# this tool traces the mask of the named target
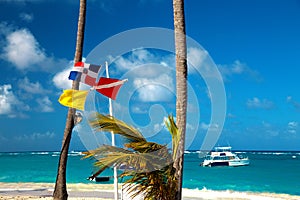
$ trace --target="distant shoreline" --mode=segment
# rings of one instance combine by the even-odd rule
[[[300,196],[286,194],[266,193],[243,192],[233,191],[218,191],[202,189],[203,190],[193,189],[187,189],[183,188],[183,199],[186,200],[216,199],[237,199],[241,200],[252,199],[262,199],[260,200],[275,199],[299,200]],[[8,183],[0,182],[0,199],[39,199],[52,199],[53,187],[54,189],[54,183],[34,183],[30,182],[18,183]],[[80,183],[76,184],[72,183],[73,184],[67,184],[70,199],[99,199],[113,199],[113,184],[86,184]],[[121,183],[119,186],[119,192],[121,192]]]

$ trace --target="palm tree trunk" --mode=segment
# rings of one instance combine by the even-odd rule
[[[72,108],[69,108],[67,116],[65,128],[64,133],[64,137],[62,143],[62,147],[60,156],[59,161],[57,175],[53,197],[54,200],[66,200],[68,197],[67,189],[66,184],[66,171],[68,155],[69,147],[71,139],[72,131],[72,130],[74,126],[74,118],[73,118],[76,110]],[[78,23],[76,46],[74,61],[75,63],[81,61],[82,59],[82,53],[84,37],[85,22],[86,10],[86,0],[80,0],[79,16]],[[79,89],[79,82],[77,81],[73,81],[72,85],[72,89]]]
[[[175,176],[178,181],[178,188],[176,196],[176,200],[181,200],[182,196],[182,189],[183,167],[184,154],[185,140],[186,122],[187,100],[187,62],[186,37],[184,11],[184,0],[173,0],[174,22],[175,40],[176,62],[176,93],[177,97],[176,102],[176,123],[180,133],[180,140],[178,148],[176,154],[176,158],[174,162],[174,166],[176,170]]]

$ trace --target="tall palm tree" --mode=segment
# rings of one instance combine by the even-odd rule
[[[95,131],[106,132],[112,132],[121,136],[126,139],[127,143],[125,143],[123,148],[112,146],[104,145],[95,150],[84,153],[86,158],[92,157],[97,159],[95,164],[99,169],[89,178],[94,178],[106,169],[114,166],[118,167],[126,165],[125,171],[119,177],[128,177],[124,189],[130,194],[132,198],[140,194],[143,194],[145,200],[150,200],[157,199],[164,200],[175,199],[177,185],[177,181],[175,177],[175,169],[173,166],[173,160],[178,144],[179,133],[175,123],[173,117],[169,116],[165,123],[172,137],[173,150],[171,154],[166,146],[147,141],[139,131],[123,122],[112,117],[96,113],[96,115],[90,118],[89,122]]]
[[[180,133],[179,145],[176,153],[176,157],[174,162],[174,166],[176,170],[176,177],[178,180],[178,187],[176,199],[180,200],[182,195],[182,188],[183,166],[184,154],[185,140],[186,122],[187,100],[187,65],[186,34],[185,28],[184,5],[184,0],[173,0],[174,23],[175,39],[176,63],[176,93],[177,97],[176,102],[176,123]]]
[[[72,130],[74,126],[74,118],[76,110],[72,108],[69,108],[67,116],[65,128],[64,133],[64,137],[62,143],[62,147],[60,156],[59,161],[57,175],[54,192],[53,195],[53,199],[58,200],[66,200],[68,197],[67,189],[66,184],[66,171],[68,155],[69,147],[71,139],[72,131]],[[80,0],[79,17],[78,21],[78,25],[76,45],[75,55],[74,59],[74,63],[78,62],[82,60],[82,56],[84,36],[85,23],[86,9],[86,0]],[[73,81],[72,85],[72,89],[74,89],[78,90],[79,88],[79,82],[77,81]]]

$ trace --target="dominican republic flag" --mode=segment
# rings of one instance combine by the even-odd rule
[[[111,78],[107,78],[101,77],[99,80],[99,81],[96,86],[92,87],[97,91],[105,96],[110,98],[114,100],[115,100],[117,95],[120,88],[127,80],[128,79],[122,80],[120,80]]]
[[[93,86],[97,85],[96,81],[98,74],[99,71],[101,67],[102,66],[90,64],[82,62],[76,62],[71,72],[70,71],[69,79],[71,80],[75,80],[84,83],[88,85]]]

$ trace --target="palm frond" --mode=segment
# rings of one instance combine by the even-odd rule
[[[108,167],[124,165],[132,168],[136,171],[146,171],[144,170],[150,171],[160,169],[161,167],[165,162],[165,161],[161,162],[163,158],[159,156],[154,153],[138,153],[127,150],[117,147],[113,146],[103,145],[103,146],[95,150],[90,151],[88,152],[84,152],[85,156],[82,158],[87,158],[94,157],[98,160],[93,164],[96,166],[101,169],[101,168]]]
[[[158,199],[162,200],[175,199],[176,189],[177,191],[178,181],[175,176],[175,169],[173,166],[173,160],[175,159],[180,137],[180,133],[175,123],[173,116],[169,115],[165,123],[172,137],[172,148],[173,152],[171,155],[166,145],[162,145],[152,142],[148,142],[138,130],[133,127],[128,125],[122,121],[116,119],[112,117],[97,113],[89,118],[89,122],[95,131],[112,132],[121,135],[129,141],[124,144],[124,148],[106,145],[104,145],[94,150],[83,153],[85,154],[84,158],[96,158],[97,160],[94,164],[99,170],[94,175],[101,172],[106,168],[115,166],[118,167],[122,165],[129,166],[120,176],[129,178],[125,182],[125,189],[131,196],[133,198],[140,194],[143,194],[145,200],[149,200]]]
[[[105,157],[110,155],[111,154],[120,152],[125,153],[129,153],[132,151],[125,150],[125,149],[114,146],[106,145],[104,145],[94,150],[90,150],[86,152],[83,152],[84,155],[86,155],[82,158],[84,159],[92,157],[95,157],[96,159],[100,157]]]
[[[146,140],[143,136],[138,130],[131,126],[130,126],[122,121],[110,116],[103,115],[99,113],[94,113],[89,117],[89,122],[91,126],[94,130],[98,131],[109,132],[114,132],[112,133],[121,135],[130,141],[146,141]]]
[[[173,159],[174,160],[175,160],[180,138],[180,131],[178,129],[174,120],[174,117],[171,115],[169,115],[167,120],[165,120],[165,124],[169,131],[172,137],[172,143],[173,157],[172,155]]]
[[[144,199],[158,199],[165,200],[174,199],[174,191],[178,185],[174,184],[175,177],[173,172],[174,170],[172,163],[163,169],[149,172],[139,173],[129,173],[121,174],[125,176],[132,175],[130,179],[126,181],[124,185],[125,185],[124,189],[130,194],[131,194],[131,198],[132,198],[140,194],[144,194]],[[168,172],[172,172],[173,173],[168,173]]]
[[[151,152],[158,151],[162,149],[166,149],[166,147],[165,145],[161,145],[153,142],[141,141],[137,142],[131,142],[123,145],[127,148],[130,148],[140,153],[146,153]]]

